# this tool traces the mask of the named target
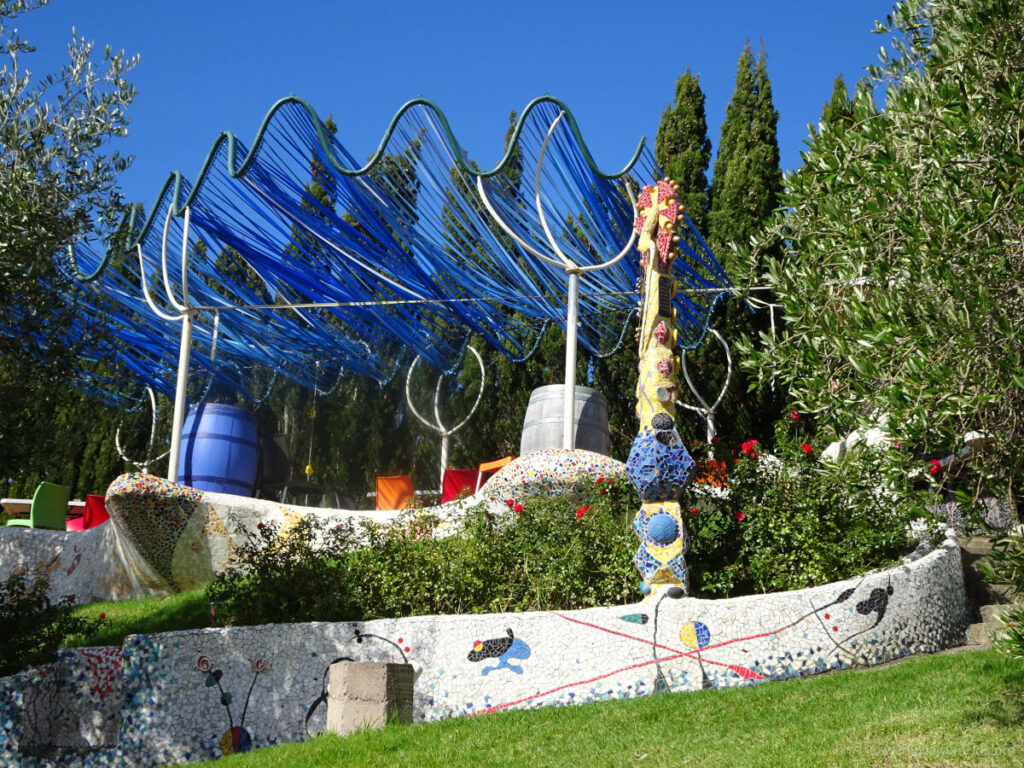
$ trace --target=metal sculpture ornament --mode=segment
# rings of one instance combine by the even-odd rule
[[[642,590],[647,594],[657,585],[677,585],[687,592],[688,582],[684,557],[688,547],[688,539],[677,498],[694,476],[695,462],[683,445],[675,425],[675,405],[681,364],[677,349],[676,318],[672,300],[677,288],[672,273],[673,260],[678,256],[676,226],[684,220],[683,208],[677,204],[678,186],[666,179],[643,189],[638,201],[635,225],[643,269],[638,336],[639,355],[636,411],[639,419],[639,431],[632,446],[626,469],[643,502],[632,526],[642,542],[634,558],[644,580]]]

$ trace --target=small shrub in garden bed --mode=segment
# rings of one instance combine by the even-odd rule
[[[103,622],[103,618],[90,618],[72,615],[73,599],[64,598],[53,604],[46,596],[50,581],[46,574],[14,573],[0,583],[0,677],[17,673],[34,666],[55,661],[58,648],[67,644],[71,636],[95,632]]]
[[[831,582],[893,564],[915,547],[908,528],[912,520],[923,517],[924,502],[905,488],[895,493],[871,450],[858,451],[836,466],[817,461],[817,450],[807,422],[791,418],[779,423],[776,435],[776,456],[762,455],[755,441],[748,441],[732,450],[728,493],[712,492],[697,487],[683,496],[698,500],[690,505],[687,521],[691,537],[689,563],[693,591],[702,596],[725,596],[796,589]]]
[[[641,503],[628,480],[599,480],[574,488],[570,496],[547,498],[511,498],[497,515],[482,505],[469,508],[457,523],[458,535],[435,539],[431,533],[439,520],[418,510],[394,525],[365,524],[358,535],[348,526],[327,530],[307,518],[281,536],[270,525],[239,549],[238,563],[208,587],[221,623],[364,620],[415,615],[574,609],[631,602],[639,599],[640,576],[632,560],[639,543],[630,525]],[[737,447],[729,465],[728,488],[692,487],[683,494],[682,509],[692,543],[687,558],[693,595],[717,597],[799,588],[839,580],[890,565],[914,547],[907,530],[911,519],[920,516],[921,505],[889,495],[869,456],[849,459],[839,468],[820,465],[805,423],[782,423],[777,438],[779,457],[764,456],[754,440]]]

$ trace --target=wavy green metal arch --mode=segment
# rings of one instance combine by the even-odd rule
[[[571,131],[590,169],[601,178],[617,179],[628,173],[637,163],[647,138],[641,138],[632,157],[625,167],[617,173],[607,173],[598,168],[584,140],[574,115],[562,101],[549,95],[539,96],[528,103],[518,118],[505,153],[494,169],[484,172],[470,164],[456,139],[445,114],[436,104],[422,97],[407,101],[393,116],[376,150],[364,166],[357,169],[342,168],[330,150],[330,140],[317,113],[307,101],[293,95],[278,100],[268,111],[261,122],[250,150],[236,168],[236,136],[229,131],[222,131],[212,145],[188,196],[179,202],[183,175],[177,169],[169,174],[140,230],[133,240],[129,234],[122,247],[126,251],[133,249],[149,234],[159,202],[173,184],[170,206],[173,215],[178,216],[192,203],[206,176],[216,154],[223,143],[227,144],[227,172],[233,179],[244,175],[256,156],[273,116],[283,107],[294,104],[304,109],[311,118],[321,148],[335,170],[343,176],[354,177],[369,173],[380,161],[401,117],[413,107],[424,106],[433,112],[440,122],[443,134],[461,170],[467,174],[486,178],[500,173],[510,161],[525,120],[532,110],[542,103],[552,103],[564,112]],[[72,248],[68,250],[77,280],[88,283],[97,279],[112,259],[116,249],[109,249],[96,269],[89,275],[80,271]],[[127,232],[134,233],[138,208],[134,206],[127,216]],[[124,228],[123,218],[120,228]]]

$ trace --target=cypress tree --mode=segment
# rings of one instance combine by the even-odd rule
[[[673,105],[663,110],[655,144],[655,157],[665,175],[679,184],[679,199],[702,234],[707,232],[708,183],[707,174],[711,156],[711,144],[707,134],[707,125],[705,113],[705,96],[700,86],[698,78],[688,69],[679,77],[675,86],[675,99]]]
[[[830,126],[842,122],[849,124],[853,118],[853,102],[850,98],[842,73],[834,79],[833,92],[831,98],[823,107],[820,122],[821,126]]]
[[[710,231],[711,243],[727,268],[732,260],[727,256],[729,243],[744,244],[763,226],[775,208],[782,189],[782,175],[779,166],[779,152],[776,133],[778,115],[773,105],[764,49],[760,51],[756,61],[752,55],[748,41],[739,59],[735,90],[724,120],[710,195]]]
[[[709,242],[729,275],[739,283],[750,268],[738,255],[753,236],[759,232],[770,218],[782,191],[782,178],[776,134],[778,115],[773,104],[764,48],[754,57],[748,41],[739,58],[735,90],[723,123],[709,199]],[[729,388],[716,416],[717,431],[727,445],[753,438],[770,445],[783,399],[767,384],[751,389],[743,374],[735,364]],[[770,319],[767,311],[753,312],[742,300],[731,298],[721,304],[712,322],[734,349],[738,341],[746,337],[758,348],[760,332],[769,330]],[[725,380],[725,360],[718,346],[711,340],[694,354],[705,399],[713,398]]]

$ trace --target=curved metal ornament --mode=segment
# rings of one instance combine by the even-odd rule
[[[710,406],[705,400],[695,386],[688,372],[685,354],[681,356],[682,371],[686,382],[700,406],[693,406],[681,401],[677,400],[675,404],[701,414],[705,418],[706,426],[707,442],[711,444],[716,434],[714,418],[717,408],[721,403],[728,389],[733,369],[730,349],[728,344],[719,332],[713,328],[709,328],[708,333],[714,336],[722,347],[725,353],[727,366],[726,379],[716,400]]]
[[[413,402],[410,389],[412,375],[421,358],[419,354],[410,365],[406,378],[405,393],[407,403],[412,413],[419,421],[432,430],[438,432],[441,437],[441,450],[439,480],[439,488],[443,489],[443,480],[448,461],[448,455],[449,437],[461,429],[474,414],[481,400],[484,389],[486,373],[484,364],[481,356],[474,347],[467,345],[467,349],[474,355],[481,372],[481,376],[479,389],[475,402],[466,417],[454,427],[446,427],[442,422],[439,411],[439,404],[442,385],[445,377],[444,372],[438,377],[433,402],[434,422],[428,421],[417,411]]]

